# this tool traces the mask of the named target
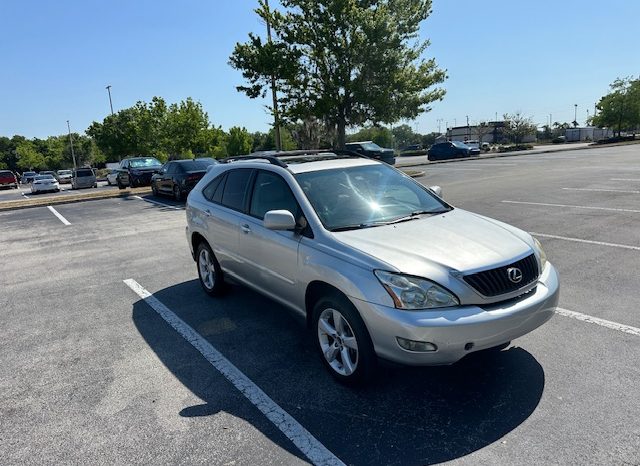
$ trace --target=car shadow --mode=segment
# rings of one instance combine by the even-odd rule
[[[472,353],[454,365],[428,368],[400,368],[384,365],[371,383],[364,388],[349,388],[336,383],[323,367],[304,324],[283,307],[243,287],[235,286],[222,298],[210,298],[201,289],[196,279],[160,290],[154,295],[214,346],[331,451],[347,464],[364,465],[376,464],[401,465],[433,464],[462,457],[495,442],[524,422],[535,410],[541,398],[545,383],[544,371],[533,355],[515,345],[503,351]],[[232,414],[236,408],[222,403],[227,398],[220,391],[211,390],[205,378],[194,377],[193,368],[176,363],[181,346],[175,344],[175,338],[157,338],[158,328],[168,328],[142,300],[134,304],[133,321],[142,336],[170,371],[204,403],[182,409],[179,414],[186,417],[205,416],[229,409]],[[273,427],[261,425],[265,435],[283,448],[305,459],[280,433],[272,434]],[[199,358],[206,373],[216,373],[215,369]]]

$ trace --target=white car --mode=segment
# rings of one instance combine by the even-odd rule
[[[66,183],[69,184],[72,182],[73,173],[72,170],[66,169],[62,169],[64,170],[58,170],[56,174],[56,177],[59,183],[62,184]]]
[[[116,185],[117,183],[117,179],[118,171],[115,169],[111,169],[107,175],[107,182],[109,186]]]
[[[46,175],[36,175],[31,185],[31,193],[50,192],[60,192],[60,186],[58,182],[53,175],[48,174]]]

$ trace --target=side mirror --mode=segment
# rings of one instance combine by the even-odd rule
[[[439,197],[442,198],[442,188],[439,186],[432,186],[428,188],[430,190]]]
[[[296,228],[296,222],[294,217],[292,213],[286,210],[273,210],[265,213],[263,223],[265,228],[272,230],[290,230]]]

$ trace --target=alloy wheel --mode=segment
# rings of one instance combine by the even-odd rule
[[[359,354],[357,341],[354,333],[349,323],[346,319],[338,310],[328,308],[323,310],[318,321],[318,327],[317,329],[319,342],[324,358],[334,371],[343,376],[348,376],[354,373],[357,367]]]
[[[198,264],[200,275],[201,280],[203,284],[207,290],[213,290],[215,283],[216,278],[215,275],[215,267],[210,254],[206,248],[202,248],[200,252],[198,260]]]

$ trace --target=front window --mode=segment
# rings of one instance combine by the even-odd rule
[[[161,164],[156,158],[150,157],[146,157],[148,158],[143,158],[133,159],[129,161],[130,168],[148,168],[161,166]]]
[[[449,206],[421,185],[390,167],[378,164],[310,172],[298,174],[296,178],[326,229],[334,231],[372,227],[417,218],[424,214],[434,214],[452,210]]]
[[[381,150],[381,147],[377,145],[378,144],[371,142],[367,142],[369,143],[365,143],[361,144],[361,146],[364,150],[371,151],[377,151]]]
[[[463,143],[459,141],[452,141],[452,144],[456,147],[464,149],[466,149],[469,147]]]

